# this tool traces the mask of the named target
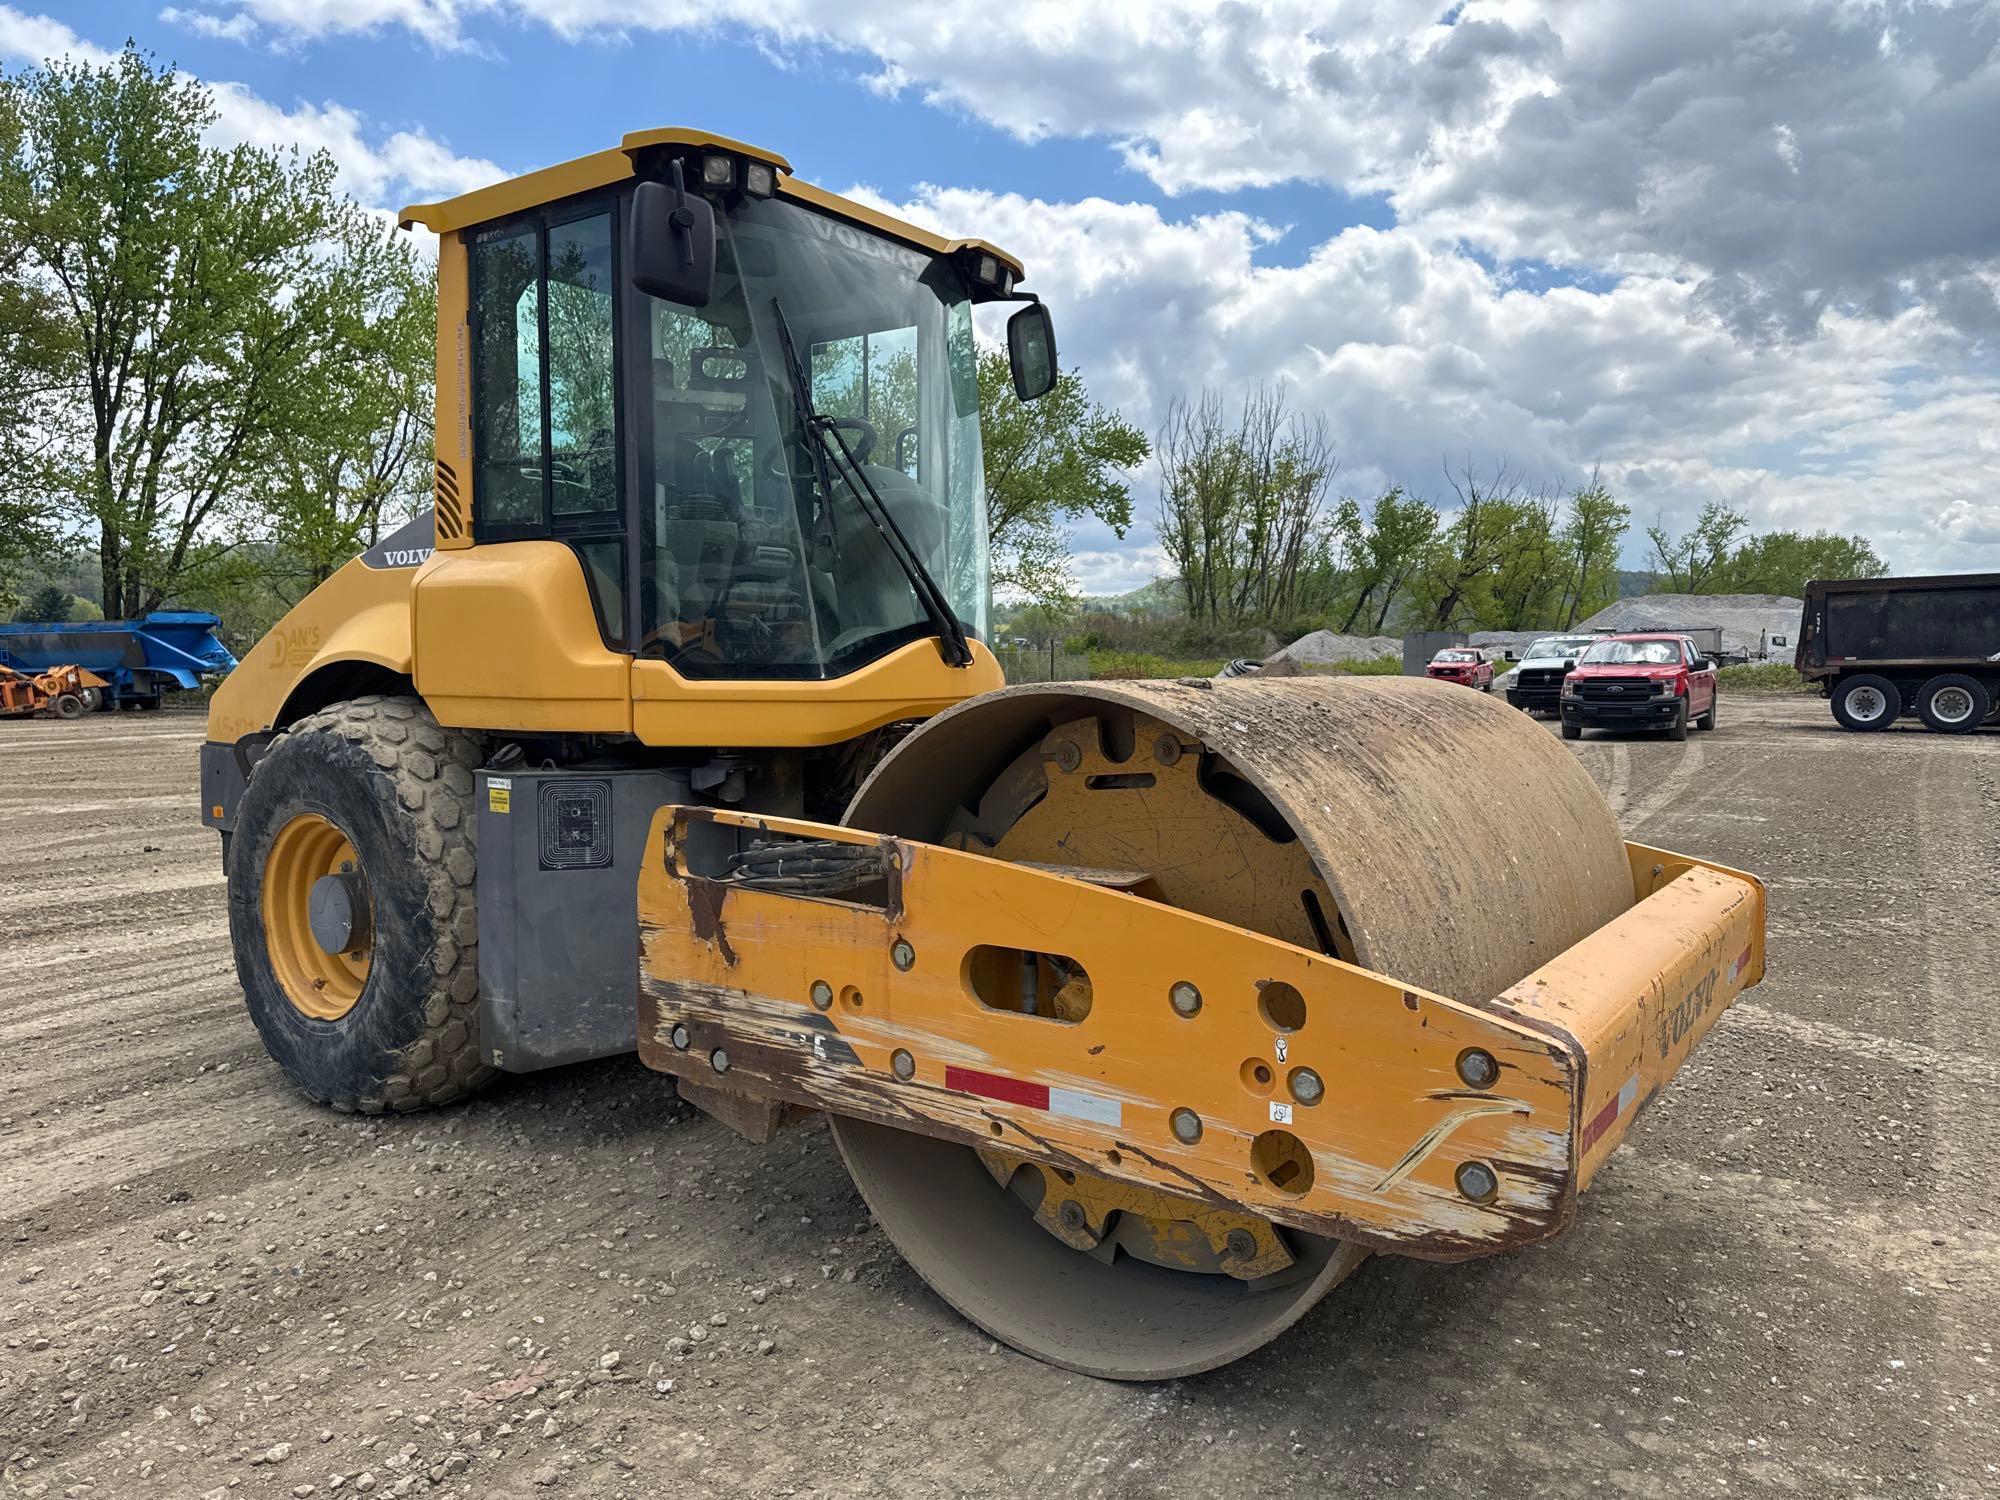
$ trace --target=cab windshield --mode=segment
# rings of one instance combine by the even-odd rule
[[[1581,659],[1584,664],[1617,664],[1672,665],[1682,661],[1678,643],[1671,640],[1605,640],[1591,646]]]
[[[1580,656],[1591,643],[1591,641],[1550,637],[1535,641],[1524,656],[1525,660],[1541,660],[1552,659],[1573,660]]]
[[[639,653],[666,657],[684,676],[824,677],[842,674],[909,641],[932,636],[937,629],[841,462],[826,466],[832,493],[824,493],[787,367],[781,321],[808,373],[814,410],[837,421],[839,436],[970,636],[985,636],[990,589],[971,301],[950,263],[791,202],[749,199],[721,215],[713,295],[698,309],[646,298],[648,399],[640,403]]]

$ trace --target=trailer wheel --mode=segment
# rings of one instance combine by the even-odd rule
[[[1900,716],[1902,709],[1902,696],[1896,685],[1888,679],[1872,674],[1859,674],[1837,683],[1831,695],[1832,713],[1842,728],[1858,731],[1871,731],[1886,728]]]
[[[226,855],[232,944],[247,1007],[272,1058],[306,1094],[337,1109],[373,1113],[443,1104],[476,1091],[495,1071],[483,1061],[477,1017],[476,821],[472,815],[473,771],[482,757],[474,736],[441,728],[419,700],[370,696],[335,705],[296,724],[275,740],[249,777]]]
[[[55,716],[62,719],[73,719],[81,716],[84,710],[81,699],[76,694],[62,693],[55,698],[52,706]]]
[[[1940,733],[1967,733],[1976,730],[1986,721],[1993,709],[1992,695],[1986,686],[1971,676],[1953,673],[1940,675],[1926,681],[1918,691],[1916,705],[1918,713],[1927,728]]]

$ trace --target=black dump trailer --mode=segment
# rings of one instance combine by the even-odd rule
[[[1919,718],[1928,729],[1946,733],[1969,733],[2000,717],[2000,573],[1815,581],[1807,585],[1796,663],[1799,673],[1821,686],[1841,727],[1852,730],[1881,730],[1907,714]]]

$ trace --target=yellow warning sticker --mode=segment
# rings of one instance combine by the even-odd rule
[[[489,810],[495,813],[511,813],[511,778],[488,778],[488,796]]]

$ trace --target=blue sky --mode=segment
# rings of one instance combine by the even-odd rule
[[[2000,567],[2000,377],[2000,196],[1991,192],[1990,141],[2000,137],[2000,7],[1986,0],[1916,7],[1899,0],[1742,0],[1727,7],[1635,9],[1616,0],[1475,0],[1446,12],[1428,0],[1251,0],[1225,8],[1188,0],[1017,0],[1001,25],[971,9],[853,0],[190,0],[172,7],[0,0],[0,64],[17,65],[52,49],[102,54],[128,37],[223,89],[223,137],[328,147],[358,198],[388,208],[605,147],[630,128],[686,122],[778,149],[808,178],[1017,250],[1056,311],[1066,364],[1150,431],[1176,395],[1282,379],[1295,407],[1325,414],[1342,457],[1339,487],[1364,497],[1393,482],[1449,502],[1445,463],[1509,464],[1558,489],[1599,468],[1645,524],[1684,525],[1705,500],[1725,500],[1762,525],[1861,531],[1908,571]],[[1093,592],[1134,586],[1159,570],[1150,472],[1134,475],[1141,523],[1123,540],[1088,522],[1075,535],[1078,581]]]
[[[761,41],[744,31],[562,42],[501,16],[472,17],[464,24],[464,50],[442,51],[406,34],[330,35],[310,45],[259,48],[207,34],[147,7],[81,0],[62,9],[66,22],[85,38],[113,47],[126,36],[203,78],[236,80],[280,107],[337,100],[386,130],[419,129],[457,150],[517,172],[605,148],[627,130],[668,123],[711,129],[781,152],[805,178],[831,185],[865,184],[900,202],[926,183],[1066,199],[1100,196],[1193,212],[1233,206],[1290,231],[1259,252],[1258,264],[1290,264],[1351,223],[1388,227],[1396,216],[1380,194],[1354,197],[1329,187],[1295,182],[1168,195],[1098,139],[1051,136],[1031,143],[959,109],[883,95],[867,85],[876,68],[868,57],[826,43]]]

